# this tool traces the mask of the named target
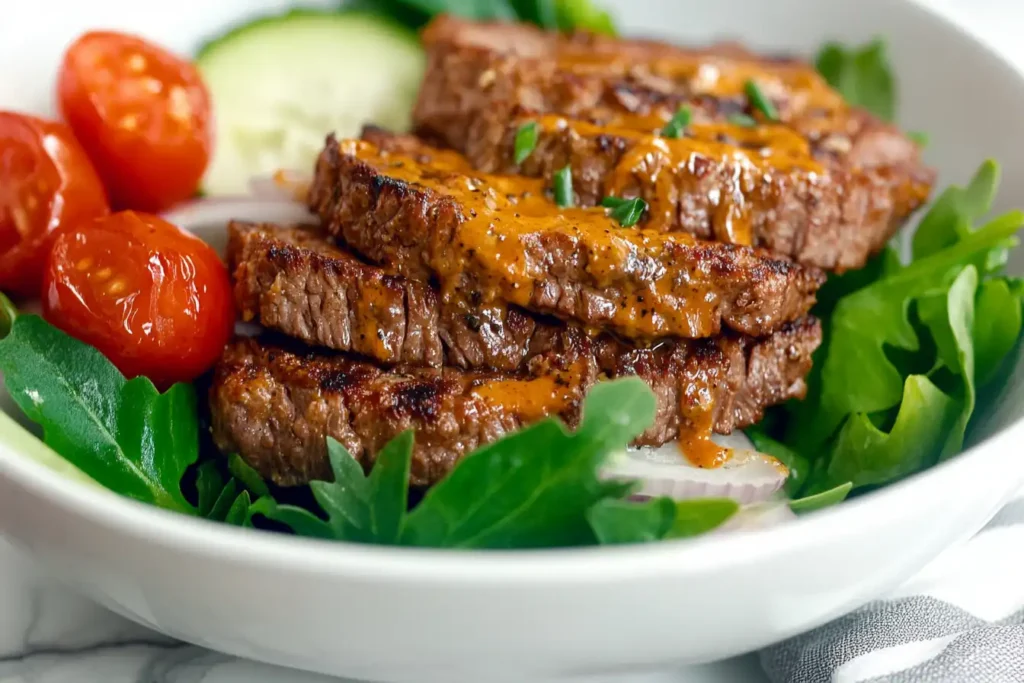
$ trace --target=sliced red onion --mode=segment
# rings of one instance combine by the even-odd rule
[[[704,497],[729,497],[743,504],[766,501],[781,488],[788,476],[788,470],[775,458],[755,451],[744,435],[738,432],[727,437],[716,435],[714,441],[733,450],[731,458],[719,468],[701,468],[693,465],[680,450],[679,444],[673,443],[656,448],[631,448],[614,456],[601,473],[607,478],[638,480],[641,484],[638,496],[667,496],[679,500]]]
[[[312,178],[308,173],[292,170],[281,169],[270,176],[257,176],[250,179],[249,187],[251,196],[262,199],[294,201],[305,204]]]

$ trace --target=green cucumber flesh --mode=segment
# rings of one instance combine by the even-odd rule
[[[196,62],[210,91],[213,103],[215,126],[214,151],[201,188],[205,195],[244,194],[252,177],[269,175],[280,169],[310,172],[327,134],[333,132],[342,137],[357,136],[364,124],[372,123],[396,131],[408,130],[411,112],[424,70],[424,54],[415,34],[384,17],[362,12],[296,12],[260,19],[235,30],[203,47]]]

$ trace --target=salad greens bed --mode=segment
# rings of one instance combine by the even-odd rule
[[[367,543],[454,548],[520,548],[645,542],[692,536],[714,529],[738,512],[738,504],[726,499],[635,501],[633,483],[600,479],[597,472],[606,459],[653,423],[656,399],[644,382],[634,377],[598,384],[586,398],[581,426],[572,433],[552,417],[474,451],[416,502],[408,484],[414,434],[404,432],[384,448],[369,476],[336,440],[326,442],[334,481],[317,481],[298,491],[272,488],[238,456],[218,457],[208,446],[194,386],[180,383],[160,394],[147,378],[125,379],[104,356],[33,315],[22,315],[0,294],[0,366],[13,399],[56,453],[109,490],[173,511],[236,525],[290,531],[303,536]],[[803,513],[839,502],[851,492],[887,484],[956,454],[964,444],[980,391],[998,378],[1000,365],[1019,342],[1024,282],[1002,273],[1024,213],[1016,211],[985,221],[998,185],[999,166],[986,161],[966,188],[947,188],[922,219],[906,263],[891,246],[864,269],[829,279],[813,312],[823,321],[824,339],[809,379],[808,399],[775,409],[748,433],[759,449],[776,456],[791,469],[785,490],[792,510]],[[612,19],[583,0],[378,0],[363,3],[415,27],[442,10],[475,18],[514,18],[562,29],[581,27],[613,34]],[[850,101],[890,120],[896,110],[895,84],[881,41],[854,50],[827,44],[818,56],[817,69]]]
[[[381,13],[414,29],[422,27],[434,16],[445,13],[476,20],[507,20],[533,23],[546,29],[565,31],[577,29],[612,35],[617,33],[611,14],[599,9],[588,0],[357,0],[343,4],[343,10],[368,10]]]

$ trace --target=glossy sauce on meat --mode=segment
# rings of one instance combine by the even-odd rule
[[[614,169],[604,178],[604,195],[618,197],[633,197],[641,186],[649,207],[644,228],[661,231],[673,230],[677,222],[676,209],[683,196],[696,193],[709,162],[730,169],[723,182],[708,192],[707,203],[714,209],[710,219],[714,238],[719,241],[748,246],[753,244],[751,212],[766,210],[777,198],[774,192],[773,174],[801,171],[812,181],[825,170],[812,156],[809,142],[790,129],[779,125],[747,127],[726,123],[710,122],[689,124],[683,137],[669,138],[659,134],[669,118],[661,116],[614,116],[600,122],[577,121],[554,115],[544,115],[535,119],[541,131],[549,133],[571,131],[573,135],[588,136],[608,135],[629,141],[630,145]]]
[[[623,285],[631,275],[643,285],[630,295],[646,305],[632,305],[605,312],[615,325],[636,336],[655,338],[681,326],[686,337],[700,338],[718,332],[716,310],[720,299],[714,289],[700,281],[702,274],[697,267],[680,280],[680,273],[663,270],[656,265],[663,253],[670,254],[673,248],[698,244],[694,237],[684,233],[665,234],[657,230],[623,228],[601,208],[558,208],[550,198],[542,180],[510,176],[494,176],[475,173],[460,154],[433,150],[427,158],[386,152],[365,141],[345,140],[340,142],[341,152],[367,162],[391,178],[427,188],[458,200],[464,219],[458,233],[459,243],[429,254],[430,266],[440,277],[443,296],[456,296],[454,289],[466,267],[466,261],[480,256],[501,265],[501,272],[483,293],[485,301],[501,299],[528,308],[534,282],[542,273],[532,272],[524,255],[533,233],[556,233],[567,240],[592,244],[586,270],[597,286]]]

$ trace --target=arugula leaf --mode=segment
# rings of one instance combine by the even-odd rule
[[[978,289],[975,305],[975,322],[973,331],[975,376],[976,385],[980,388],[989,384],[995,378],[1002,361],[1015,346],[1022,330],[1021,296],[1019,292],[1014,292],[1009,281],[1003,277],[982,282]]]
[[[127,381],[100,352],[58,330],[35,315],[22,315],[16,319],[9,335],[0,342],[0,367],[12,397],[29,419],[42,426],[45,443],[92,478],[108,488],[135,499],[182,512],[196,513],[181,492],[179,480],[198,455],[198,428],[195,392],[190,384],[177,384],[161,395],[146,377]]]
[[[616,35],[614,23],[609,13],[601,10],[589,0],[356,0],[343,6],[347,10],[354,9],[379,12],[413,28],[419,28],[438,14],[449,14],[477,21],[491,21],[498,20],[531,22],[543,28],[564,31],[584,30],[609,35]]]
[[[593,532],[586,520],[586,511],[604,497],[621,497],[630,491],[632,485],[598,480],[597,469],[611,452],[625,446],[653,421],[655,410],[654,394],[642,380],[634,377],[600,383],[589,392],[584,404],[582,425],[574,432],[567,432],[559,421],[552,417],[509,435],[465,457],[448,476],[432,488],[407,518],[401,542],[410,545],[469,548],[502,548],[575,545],[593,542]]]
[[[229,479],[221,489],[208,512],[205,516],[209,520],[226,522],[230,512],[243,491],[238,482],[234,479]]]
[[[431,17],[445,13],[474,20],[514,20],[518,17],[515,8],[506,0],[392,0],[396,4],[401,5]]]
[[[803,483],[787,481],[787,494],[821,494],[835,487],[880,485],[913,473],[959,451],[975,410],[978,387],[991,380],[1003,358],[1013,349],[1021,332],[1021,299],[1024,289],[1014,279],[992,277],[1003,269],[1024,216],[1020,211],[1005,214],[974,231],[973,223],[989,212],[1000,174],[997,164],[984,162],[966,188],[953,187],[944,192],[921,222],[914,240],[913,261],[902,267],[890,249],[861,272],[834,277],[822,289],[814,312],[823,319],[823,341],[808,379],[808,398],[789,409],[783,431],[763,427],[752,431],[758,447],[793,463],[811,463]],[[770,442],[784,432],[782,443]]]
[[[197,469],[196,484],[198,502],[197,511],[200,516],[209,518],[219,496],[224,488],[225,482],[216,462],[208,461],[201,464]]]
[[[280,523],[292,529],[295,534],[305,537],[325,539],[334,539],[335,535],[330,524],[306,509],[297,506],[280,504],[271,497],[267,496],[258,499],[251,504],[249,512],[250,518],[259,515]]]
[[[0,340],[8,335],[18,314],[17,309],[7,296],[0,292]]]
[[[232,476],[239,481],[240,485],[257,497],[270,495],[269,489],[266,483],[255,469],[254,469],[237,454],[231,454],[228,458],[228,469]]]
[[[675,538],[692,537],[709,531],[721,525],[738,511],[740,505],[731,499],[697,499],[676,502],[666,496],[648,501],[638,502],[609,498],[597,502],[587,512],[587,518],[600,544],[642,543]]]
[[[370,527],[374,541],[378,543],[393,544],[398,542],[406,514],[410,471],[414,441],[414,431],[407,430],[390,441],[379,453],[368,481],[370,502],[369,509]]]
[[[242,491],[236,498],[226,513],[223,521],[228,524],[236,526],[248,527],[252,527],[251,502],[252,504],[249,491]]]
[[[554,0],[509,0],[518,20],[533,23],[545,29],[557,29],[559,24]]]
[[[976,231],[965,236],[957,244],[919,260],[839,300],[829,323],[829,340],[820,369],[820,398],[816,405],[805,402],[797,411],[798,419],[791,420],[788,432],[793,443],[803,444],[803,449],[816,447],[825,442],[848,415],[886,410],[899,404],[903,391],[904,377],[886,354],[886,346],[913,351],[919,349],[919,340],[908,316],[909,301],[931,291],[948,287],[966,263],[985,263],[991,251],[1005,249],[1005,243],[1024,222],[1024,213],[1010,212]]]
[[[817,494],[795,499],[789,501],[789,506],[792,511],[798,513],[804,513],[817,510],[842,502],[853,488],[852,482],[847,482]]]
[[[196,479],[196,487],[198,495],[198,514],[204,518],[240,526],[252,526],[252,496],[270,497],[269,488],[257,472],[235,453],[228,457],[228,467],[231,477],[225,480],[217,463],[213,461],[203,462],[198,469]]]
[[[829,463],[819,480],[808,482],[808,493],[819,493],[835,486],[849,482],[855,487],[887,483],[906,476],[934,463],[937,455],[944,444],[950,423],[958,411],[956,402],[940,390],[924,375],[911,375],[906,381],[897,416],[892,429],[887,433],[875,425],[868,414],[857,413],[849,417],[844,424],[831,451]]]
[[[969,418],[973,413],[976,401],[974,355],[972,332],[975,325],[975,300],[978,283],[977,270],[968,264],[945,293],[927,295],[918,301],[918,312],[923,324],[930,330],[937,347],[936,371],[944,367],[957,377],[957,398],[961,406],[960,413],[947,436],[946,442],[939,455],[940,459],[948,458],[961,450]]]
[[[397,542],[404,522],[414,434],[407,430],[393,439],[381,450],[369,477],[365,475],[361,466],[338,441],[328,437],[327,447],[334,477],[334,482],[316,481],[311,483],[312,492],[317,502],[326,514],[333,537],[339,540],[368,543],[393,544]]]
[[[897,102],[895,79],[888,61],[885,44],[882,40],[878,39],[862,46],[849,48],[837,43],[827,43],[820,51],[816,60],[816,68],[829,84],[839,92],[847,102],[853,105],[863,107],[885,121],[894,120]]]
[[[717,499],[709,498],[681,501],[677,502],[675,508],[675,518],[669,531],[665,538],[686,538],[700,535],[717,527],[726,521],[739,511],[739,505],[736,501],[726,498]]]
[[[989,212],[999,184],[1000,170],[996,162],[987,159],[981,166],[965,188],[951,186],[942,193],[922,219],[912,241],[913,259],[924,258],[955,244],[970,232],[975,221],[981,218]]]
[[[642,502],[634,502],[612,498],[600,500],[588,509],[586,513],[587,519],[599,543],[606,544],[641,543],[662,540],[670,532],[675,516],[675,505],[672,499],[664,497]]]

